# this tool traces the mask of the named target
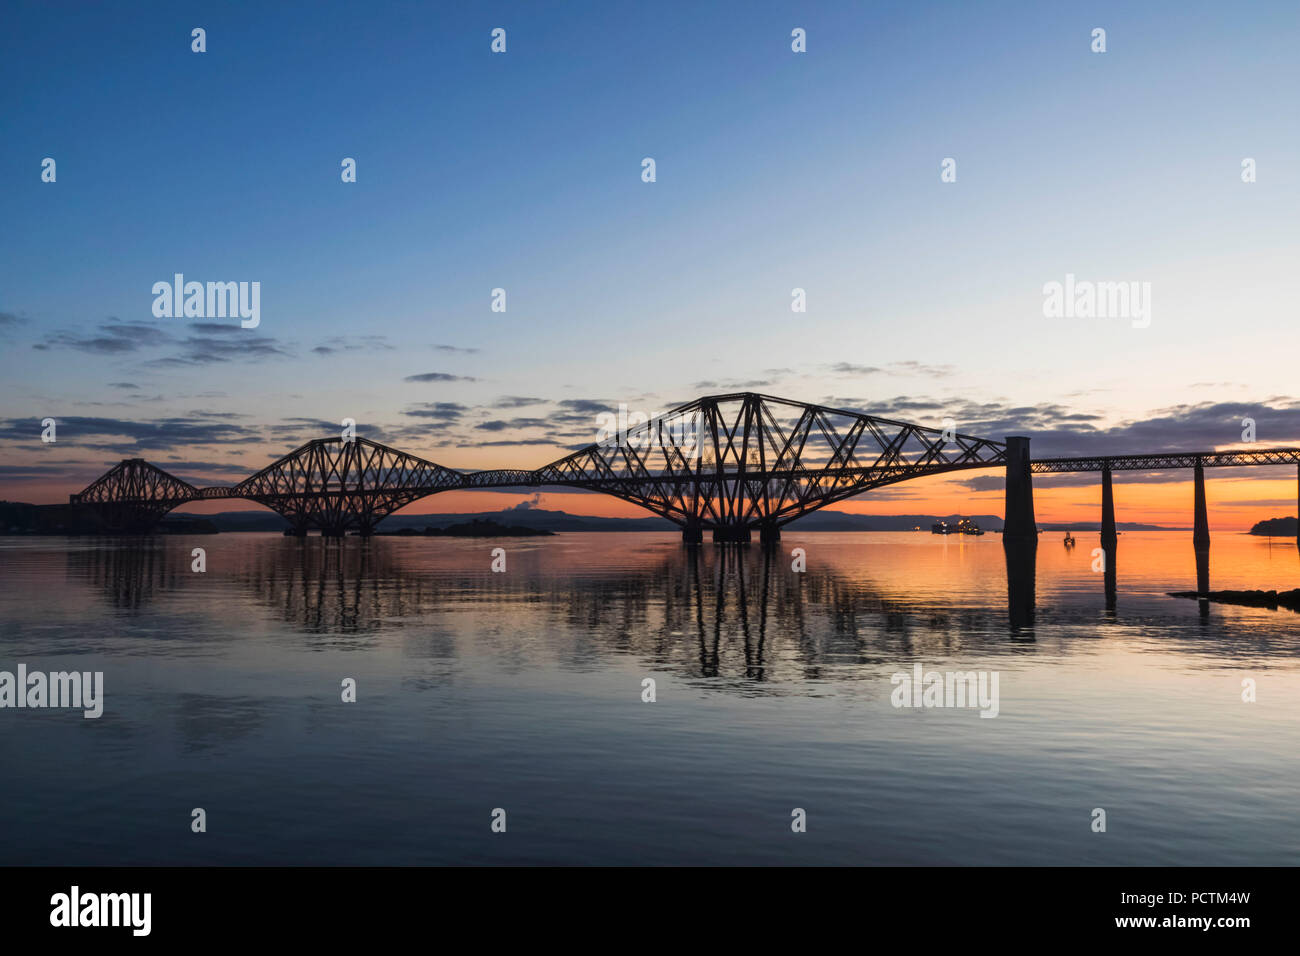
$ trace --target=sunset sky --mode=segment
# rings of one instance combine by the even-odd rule
[[[7,3],[0,30],[0,499],[61,502],[123,457],[142,457],[196,484],[232,483],[350,416],[361,434],[454,468],[538,467],[596,439],[600,411],[660,412],[704,394],[749,390],[847,408],[991,438],[1029,434],[1035,456],[1212,449],[1241,442],[1243,417],[1254,419],[1261,444],[1300,444],[1300,404],[1294,394],[1300,218],[1300,3],[1163,3],[655,3],[390,4],[371,15],[355,4],[143,4],[129,22],[112,5]],[[876,513],[1002,513],[1001,476],[995,471],[901,484],[836,507]],[[1210,471],[1211,526],[1233,530],[1296,510],[1296,474],[1289,468]],[[244,330],[236,319],[154,317],[152,286],[180,272],[189,280],[261,282],[260,326]],[[1119,318],[1045,318],[1043,285],[1066,277],[1151,284],[1150,326]],[[1117,476],[1119,519],[1190,525],[1190,476]],[[1035,480],[1039,522],[1098,520],[1096,476]],[[424,499],[408,511],[485,510],[533,498],[531,493],[457,492]],[[546,491],[537,504],[583,514],[640,514],[637,508],[603,496]],[[41,443],[43,418],[58,420],[57,443]],[[507,30],[507,52],[489,50],[494,27]],[[807,30],[807,53],[791,52],[793,28]],[[205,28],[207,52],[191,52],[192,28]],[[357,182],[340,181],[343,158],[356,159]],[[792,289],[806,289],[807,312],[791,312]],[[946,157],[956,159],[957,182],[939,180]],[[642,182],[642,158],[655,159],[657,181]],[[1106,53],[1090,50],[1096,27],[1106,29]],[[506,289],[506,312],[491,311],[494,288]],[[1242,182],[1244,158],[1255,159],[1257,182]],[[42,182],[44,158],[56,160],[57,181]]]

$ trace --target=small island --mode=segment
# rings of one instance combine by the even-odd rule
[[[554,535],[552,531],[513,525],[505,525],[493,520],[477,518],[471,521],[440,528],[426,527],[422,530],[407,528],[395,531],[378,531],[378,535],[402,536],[510,537],[543,536]]]
[[[1262,536],[1293,537],[1297,536],[1297,518],[1285,517],[1268,519],[1258,522],[1250,529],[1249,534]]]

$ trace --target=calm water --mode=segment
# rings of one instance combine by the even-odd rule
[[[0,538],[0,670],[103,670],[106,704],[98,721],[71,710],[0,710],[0,864],[739,863],[1294,864],[1300,844],[1295,802],[1300,788],[1300,615],[1167,598],[1196,584],[1189,533],[1126,533],[1120,538],[1117,606],[1108,611],[1086,533],[1072,552],[1047,533],[1039,547],[1033,628],[1011,629],[1001,538],[946,538],[925,534],[801,534],[788,528],[780,552],[704,546],[693,560],[673,534],[590,534],[491,542],[442,539],[296,540],[264,535],[106,539]],[[894,709],[889,676],[919,661],[929,670],[999,671],[1000,716],[985,720],[973,709]],[[1220,533],[1210,552],[1213,588],[1300,587],[1296,544]],[[490,548],[507,547],[507,573],[490,573]],[[190,833],[191,808],[207,809],[208,833]],[[207,548],[207,573],[190,571],[190,548]],[[1092,808],[1107,809],[1107,833],[1090,832]],[[356,678],[358,702],[340,702],[342,678]],[[790,550],[807,549],[807,573],[792,573]],[[794,807],[808,811],[807,833],[790,832]],[[1242,678],[1257,681],[1258,703],[1241,702]],[[507,810],[508,832],[491,833],[490,813]],[[657,681],[657,702],[641,702],[642,678]]]

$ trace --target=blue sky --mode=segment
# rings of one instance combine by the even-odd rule
[[[595,408],[624,403],[653,412],[704,393],[746,388],[923,420],[954,415],[963,429],[997,438],[1013,427],[1040,436],[1042,450],[1066,452],[1161,421],[1170,445],[1230,443],[1238,407],[1257,408],[1268,440],[1300,441],[1300,417],[1291,409],[1300,163],[1294,96],[1300,87],[1300,4],[1182,3],[771,3],[257,4],[7,4],[0,26],[0,373],[9,498],[40,474],[73,482],[126,454],[184,462],[197,477],[234,476],[351,415],[375,436],[454,467],[537,466],[595,435]],[[262,325],[236,333],[151,315],[151,285],[180,271],[193,280],[262,282]],[[1151,282],[1152,322],[1044,318],[1042,285],[1065,277]],[[70,420],[57,449],[34,446],[44,416]],[[507,53],[489,52],[492,28],[507,29]],[[791,313],[791,288],[807,289],[808,312]],[[806,28],[808,53],[790,51],[791,28]],[[190,52],[190,30],[207,29],[207,53]],[[340,182],[342,158],[357,159],[358,182]],[[939,182],[943,158],[957,159],[957,183]],[[1242,158],[1257,159],[1258,182],[1241,183]],[[1090,52],[1092,28],[1107,30],[1107,53]],[[40,182],[40,161],[57,160],[57,183]],[[507,289],[507,313],[489,310],[494,287]],[[640,181],[644,156],[657,160],[657,182]]]

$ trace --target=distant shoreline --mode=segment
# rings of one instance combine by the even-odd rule
[[[444,535],[450,526],[488,523],[513,529],[512,534],[527,535],[542,532],[678,532],[679,526],[662,517],[602,517],[517,506],[493,512],[392,515],[380,523],[375,533],[386,536],[437,533]],[[839,532],[904,532],[929,534],[932,525],[942,521],[954,525],[965,517],[991,533],[1001,533],[1003,521],[1000,515],[962,514],[930,515],[926,514],[868,515],[825,509],[808,513],[787,526],[789,533]],[[103,534],[84,506],[27,504],[0,501],[0,534]],[[271,511],[231,511],[202,515],[177,510],[161,520],[157,534],[182,534],[258,532],[280,533],[290,526],[285,519]],[[1039,525],[1042,533],[1089,533],[1101,531],[1099,522],[1052,523]],[[1190,529],[1135,522],[1119,522],[1118,531],[1184,531]],[[453,532],[451,536],[461,536],[469,532]],[[1293,523],[1295,519],[1271,519]]]

